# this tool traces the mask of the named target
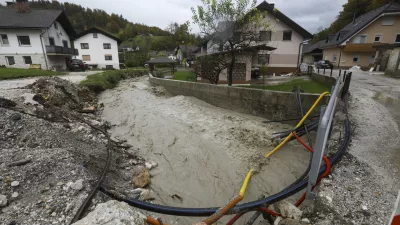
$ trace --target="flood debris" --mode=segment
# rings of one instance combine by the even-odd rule
[[[150,184],[150,173],[148,169],[144,167],[141,166],[134,168],[132,182],[135,187],[143,188]]]

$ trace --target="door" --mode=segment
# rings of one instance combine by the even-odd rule
[[[68,42],[65,40],[63,40],[63,46],[66,48],[68,48]]]

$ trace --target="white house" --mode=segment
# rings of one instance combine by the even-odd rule
[[[5,65],[6,67],[21,68],[29,68],[31,64],[40,64],[41,69],[52,70],[52,69],[61,70],[66,70],[66,61],[79,52],[75,49],[71,48],[70,37],[75,35],[75,31],[64,12],[60,10],[55,10],[33,9],[25,8],[25,10],[18,9],[15,7],[0,7],[0,65]]]
[[[312,39],[312,35],[306,30],[274,7],[274,5],[264,1],[256,7],[263,15],[263,22],[269,24],[269,28],[265,30],[260,29],[255,30],[259,35],[259,40],[252,46],[242,50],[243,54],[238,56],[233,73],[233,79],[234,83],[245,83],[252,79],[252,71],[268,65],[267,73],[276,75],[285,74],[296,71],[300,62],[303,42],[308,39]],[[203,42],[201,47],[193,52],[199,57],[205,55],[219,53],[220,41],[211,39]],[[227,70],[225,69],[220,73],[219,80],[222,83],[227,81]]]
[[[93,68],[108,69],[120,69],[119,64],[118,46],[121,42],[118,38],[102,30],[95,27],[93,27],[77,35],[74,41],[74,46],[79,49],[79,54],[75,57],[84,61],[88,66]]]

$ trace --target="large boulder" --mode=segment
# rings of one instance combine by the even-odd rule
[[[104,203],[98,204],[94,211],[90,212],[86,217],[75,223],[73,225],[146,225],[146,217],[142,214],[134,210],[126,203],[113,200]]]

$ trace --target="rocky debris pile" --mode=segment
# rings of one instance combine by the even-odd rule
[[[26,88],[30,88],[36,97],[35,101],[41,104],[45,103],[52,106],[58,107],[62,107],[66,109],[70,109],[78,111],[88,107],[92,106],[95,101],[95,93],[91,92],[88,88],[80,86],[58,77],[48,77],[44,78],[41,78],[32,84],[27,86]]]
[[[120,202],[113,200],[103,203],[99,204],[95,209],[95,210],[90,213],[83,219],[73,224],[74,225],[143,225],[147,224],[146,221],[146,216],[139,212],[134,210],[127,204],[123,202]]]

